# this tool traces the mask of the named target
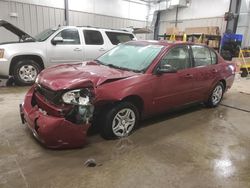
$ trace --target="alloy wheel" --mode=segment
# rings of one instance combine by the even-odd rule
[[[26,82],[31,82],[35,81],[36,78],[38,73],[36,68],[32,65],[23,65],[19,70],[19,75],[22,80]]]
[[[123,108],[125,109],[120,110],[115,116],[112,122],[112,129],[114,134],[118,137],[123,137],[128,135],[133,129],[136,123],[136,117],[135,113],[132,109],[128,108]]]
[[[221,100],[223,95],[223,89],[221,85],[217,85],[213,91],[212,97],[212,101],[213,105],[217,105]]]

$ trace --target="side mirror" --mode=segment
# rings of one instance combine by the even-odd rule
[[[168,64],[164,64],[166,65],[160,66],[158,67],[156,72],[157,74],[170,73],[176,73],[177,71],[175,68]]]
[[[51,43],[54,45],[57,45],[59,43],[63,43],[64,41],[62,37],[54,37],[56,38],[52,39]]]

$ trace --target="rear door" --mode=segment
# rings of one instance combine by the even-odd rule
[[[55,64],[66,63],[75,62],[79,62],[83,60],[83,51],[80,38],[79,32],[77,28],[69,28],[61,31],[55,36],[52,40],[56,37],[60,37],[64,40],[63,41],[54,45],[51,41],[48,41],[47,46],[47,55],[48,61],[51,65]]]
[[[217,63],[217,54],[212,50],[205,46],[197,45],[191,45],[193,61],[194,70],[193,74],[194,78],[194,85],[195,91],[196,89],[195,95],[201,100],[208,96],[210,89],[213,84],[218,78],[219,66]]]
[[[106,42],[101,31],[92,29],[83,29],[84,43],[84,60],[91,60],[95,59],[104,53],[108,50],[108,47]]]
[[[164,73],[160,75],[156,75],[155,82],[154,94],[154,99],[153,103],[155,104],[157,110],[156,111],[160,112],[168,109],[174,107],[180,106],[191,102],[196,100],[193,94],[194,90],[193,89],[193,70],[191,67],[191,59],[189,51],[189,47],[185,45],[180,45],[182,46],[175,47],[169,50],[169,51],[162,59],[159,64],[159,66],[163,66],[168,65],[174,68],[178,72],[170,73]]]

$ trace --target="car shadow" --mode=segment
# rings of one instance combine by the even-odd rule
[[[155,124],[169,120],[181,116],[188,114],[190,114],[193,112],[198,111],[204,109],[204,105],[200,103],[196,103],[184,107],[173,109],[163,113],[151,116],[147,118],[142,120],[139,122],[139,126],[137,126],[136,131],[142,128],[144,128],[148,126],[152,126]],[[102,126],[100,125],[94,125],[89,128],[87,136],[92,137],[90,136],[94,136],[100,133],[99,130],[98,126]]]

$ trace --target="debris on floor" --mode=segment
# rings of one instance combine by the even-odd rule
[[[15,84],[13,78],[9,78],[11,79],[0,79],[0,87],[10,86],[14,86]]]
[[[84,164],[84,166],[89,167],[95,167],[97,164],[95,160],[96,159],[91,159],[91,158],[87,160],[86,160]]]

